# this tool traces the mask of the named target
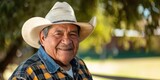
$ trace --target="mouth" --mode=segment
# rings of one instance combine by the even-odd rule
[[[58,50],[67,51],[72,51],[74,49],[72,48],[58,48]]]
[[[72,51],[74,50],[73,44],[72,46],[71,44],[69,45],[59,44],[57,47],[57,50],[64,51],[69,51],[67,52]]]

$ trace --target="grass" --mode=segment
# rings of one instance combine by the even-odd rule
[[[96,60],[86,59],[84,60],[86,63],[89,69],[92,74],[97,74],[104,75],[125,77],[133,78],[137,78],[154,79],[160,79],[160,57],[152,57],[148,58],[139,58],[123,59],[107,60]],[[94,80],[106,80],[106,79],[98,77],[93,76]]]

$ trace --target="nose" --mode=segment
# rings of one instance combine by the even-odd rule
[[[62,40],[62,43],[67,45],[72,43],[71,38],[70,40],[69,36],[65,35]]]

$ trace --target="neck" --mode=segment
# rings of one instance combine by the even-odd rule
[[[64,64],[59,61],[55,60],[55,62],[61,66],[65,71],[67,71],[71,68],[71,64],[70,63],[66,64]]]
[[[59,61],[54,59],[54,58],[51,57],[54,61],[66,71],[68,71],[72,66],[70,63],[70,62],[67,64],[65,64]],[[50,56],[50,55],[49,54],[49,56]]]
[[[69,71],[70,67],[71,69],[71,64],[63,66],[59,65],[66,71]]]

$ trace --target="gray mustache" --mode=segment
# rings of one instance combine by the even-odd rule
[[[73,45],[69,45],[61,44],[56,48],[64,50],[72,50],[73,49]]]

